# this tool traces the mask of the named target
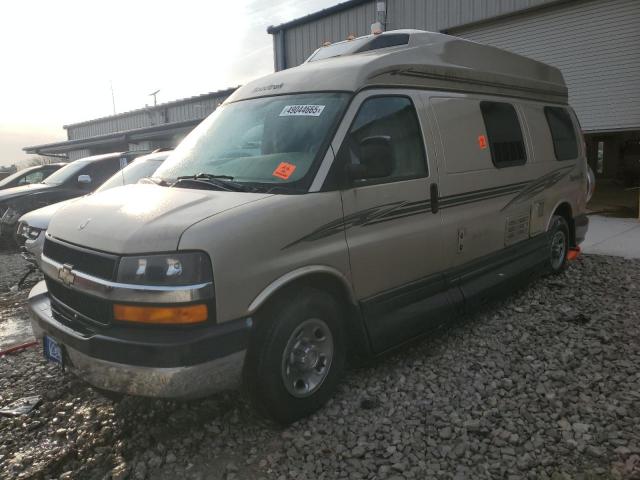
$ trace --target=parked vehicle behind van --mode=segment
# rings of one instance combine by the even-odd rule
[[[0,191],[0,237],[12,239],[15,235],[18,220],[24,214],[31,211],[51,204],[85,195],[93,191],[97,188],[116,172],[127,165],[130,161],[146,152],[115,152],[107,154],[86,157],[67,164],[41,182],[7,189]]]
[[[26,168],[4,178],[0,180],[0,190],[31,184],[39,183],[67,164],[63,163],[52,163],[50,164],[35,166]]]
[[[256,408],[279,422],[290,422],[320,408],[337,387],[348,357],[380,355],[521,284],[540,271],[560,272],[585,237],[587,183],[585,151],[561,73],[556,68],[495,48],[436,33],[402,29],[321,48],[302,66],[272,74],[240,88],[190,134],[154,175],[157,185],[132,185],[86,197],[53,218],[46,235],[42,263],[45,279],[29,294],[34,330],[50,360],[61,363],[98,388],[135,395],[171,398],[198,397],[237,384],[241,377]]]
[[[74,198],[47,206],[30,212],[22,216],[19,220],[16,232],[17,242],[21,249],[23,257],[31,263],[39,267],[44,243],[44,233],[47,229],[52,216],[69,203],[78,200]],[[150,177],[168,156],[170,151],[152,153],[139,157],[117,172],[98,188],[95,193],[117,187],[136,183],[143,178]]]

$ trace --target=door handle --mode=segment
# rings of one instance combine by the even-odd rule
[[[431,183],[430,188],[430,196],[431,212],[435,214],[439,211],[439,194],[438,187],[437,183]]]

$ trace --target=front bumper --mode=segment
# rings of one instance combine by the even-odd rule
[[[54,318],[45,283],[41,282],[32,289],[28,299],[34,336],[40,341],[44,335],[52,337],[64,348],[65,367],[75,374],[95,387],[111,391],[138,396],[179,399],[197,398],[239,386],[251,324],[250,319],[209,327],[201,333],[175,331],[163,336],[146,334],[146,329],[140,329],[137,335],[132,335],[127,338],[110,336],[105,332],[90,332],[78,330]]]

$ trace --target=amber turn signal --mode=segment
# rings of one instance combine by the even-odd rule
[[[115,304],[113,307],[114,320],[150,324],[189,324],[200,323],[206,321],[208,317],[208,310],[206,305],[201,304],[173,307],[156,307],[138,306]]]

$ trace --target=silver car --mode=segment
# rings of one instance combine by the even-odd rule
[[[53,218],[46,235],[42,260],[45,281],[34,288],[29,299],[35,334],[43,340],[45,354],[100,389],[142,396],[173,398],[199,397],[243,382],[257,410],[284,424],[316,411],[333,394],[349,358],[379,356],[526,282],[537,271],[559,272],[576,256],[587,229],[585,206],[588,190],[585,151],[563,78],[558,69],[508,52],[442,34],[403,29],[322,47],[304,65],[270,75],[243,86],[187,137],[154,175],[155,185],[132,185],[95,194],[71,204]]]

